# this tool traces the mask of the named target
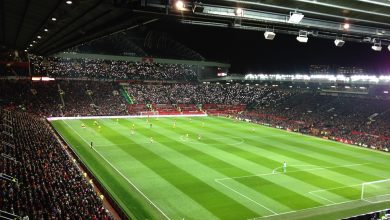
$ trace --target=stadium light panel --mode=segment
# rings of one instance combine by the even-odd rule
[[[51,18],[52,21],[56,21],[57,19],[54,17]]]
[[[265,39],[269,40],[273,40],[275,38],[276,34],[274,32],[270,31],[266,31],[264,34]]]
[[[345,44],[345,41],[341,39],[335,39],[334,44],[336,45],[334,46],[341,47]]]
[[[65,4],[71,5],[73,2],[69,0],[65,2],[67,3]]]
[[[48,32],[48,29],[45,28],[44,31],[47,32]]]
[[[388,45],[388,49],[390,52],[390,45]]]
[[[292,23],[296,24],[300,23],[304,16],[302,13],[294,12],[290,12],[290,17],[289,15],[288,23]]]
[[[307,31],[299,31],[299,34],[296,39],[300,42],[302,43],[306,43],[308,42]]]
[[[39,39],[41,39],[41,36],[39,35],[36,37]]]

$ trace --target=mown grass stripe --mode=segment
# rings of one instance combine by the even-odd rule
[[[171,145],[167,146],[164,142],[162,144],[184,154],[192,159],[194,159],[203,164],[219,172],[224,173],[227,175],[233,175],[231,174],[240,175],[252,175],[252,173],[225,162],[216,157],[208,155],[197,149],[193,148],[188,145],[173,139],[170,140]],[[154,137],[158,137],[162,133],[168,132],[167,130],[157,126],[158,125],[154,125],[154,128],[148,131],[148,135],[152,135]],[[294,194],[299,197],[304,197],[299,194],[285,188],[279,186],[281,191],[285,191],[285,193]],[[170,132],[168,136],[175,136],[177,137],[188,132],[185,131],[180,133]],[[316,203],[308,198],[306,198],[309,202]],[[213,143],[219,144],[219,142],[214,140]],[[283,206],[281,203],[277,206]],[[246,183],[245,180],[241,182]],[[211,148],[213,146],[208,146]],[[158,129],[155,128],[158,127]]]
[[[313,149],[314,144],[312,145],[308,145],[305,143],[301,143],[299,147],[289,143],[290,140],[286,140],[283,138],[272,139],[268,137],[262,137],[261,135],[256,137],[256,141],[259,141],[264,144],[262,147],[271,145],[274,147],[280,148],[281,145],[285,147],[277,153],[281,154],[285,151],[293,151],[299,153],[295,155],[302,157],[307,157],[304,159],[300,158],[300,160],[309,161],[308,159],[311,159],[311,161],[321,161],[325,163],[322,165],[329,166],[330,164],[328,161],[339,161],[338,164],[348,164],[359,163],[358,159],[350,161],[347,156],[334,154],[330,156],[329,151]],[[363,178],[361,182],[377,180],[382,178],[382,177],[365,172],[360,172],[359,168],[345,168],[345,170],[356,173],[361,173],[358,176]],[[217,129],[219,133],[220,132],[231,134],[227,131],[219,129],[219,126],[214,126],[213,129]],[[247,142],[250,141],[253,143],[253,138],[244,140]],[[307,155],[318,155],[318,157],[314,158],[311,156],[305,156]],[[329,158],[327,161],[322,160],[318,159],[319,158]],[[360,163],[364,163],[368,161],[360,160]],[[306,155],[303,155],[304,152],[307,152]],[[380,170],[376,172],[385,172]],[[239,133],[243,135],[245,134]],[[271,144],[276,143],[278,144]]]
[[[318,201],[308,198],[312,196],[309,194],[302,194],[289,189],[274,182],[271,182],[265,178],[256,176],[253,178],[261,180],[258,182],[265,185],[263,186],[272,185],[278,188],[278,191],[282,194],[293,196],[299,198],[300,204],[292,202],[287,204],[289,206],[290,204],[292,209],[293,209],[311,204],[314,206],[319,205]],[[230,174],[231,175],[232,170],[233,170],[241,176],[253,175],[254,174],[239,168],[233,165],[225,163],[225,162],[215,157],[209,156],[207,157],[211,160],[213,160],[211,164],[209,161],[201,161],[206,155],[199,151],[195,153],[202,153],[203,158],[201,156],[199,162],[207,164],[208,163],[210,164],[211,168],[223,173]],[[193,136],[193,132],[189,130],[185,130],[181,128],[177,127],[170,133],[174,136],[180,136],[187,133],[191,133]],[[156,136],[164,131],[167,132],[165,128],[156,124],[155,127],[149,130],[152,136]],[[256,190],[269,197],[275,196],[272,191]],[[173,144],[170,146],[187,146],[171,138],[170,142]],[[253,188],[252,185],[248,185],[248,181],[239,179],[238,181],[248,186]],[[220,142],[211,138],[212,142],[219,144]],[[198,159],[192,155],[195,154],[190,154],[192,159]],[[303,189],[305,184],[307,183],[301,182],[299,184],[303,185]],[[176,150],[182,151],[183,149],[181,148]],[[229,167],[228,171],[225,167]],[[165,123],[160,121],[163,125]],[[192,149],[193,152],[197,150]],[[306,202],[308,204],[302,204]]]
[[[129,154],[141,162],[148,167],[156,171],[156,173],[179,189],[212,213],[219,218],[224,219],[232,219],[232,214],[227,211],[233,209],[238,213],[234,214],[237,218],[237,215],[247,218],[258,215],[246,207],[211,187],[198,178],[153,152],[148,146],[143,146],[139,145],[127,136],[119,133],[107,126],[106,126],[105,130],[110,133],[115,134],[115,138],[110,140],[114,143],[122,143],[117,140],[125,140],[133,144],[131,148],[127,148],[126,146],[118,145],[118,147],[124,150],[128,154]],[[106,136],[105,132],[101,132],[101,136]],[[222,205],[217,201],[225,201]],[[150,136],[145,133],[146,136]]]
[[[120,128],[111,120],[101,120],[106,122],[101,131],[86,134],[95,138],[96,142],[110,143],[111,139],[115,139],[114,145],[110,146],[118,149],[121,154],[120,158],[131,158],[132,154],[122,153],[123,149],[136,150],[139,156],[136,160],[147,160],[147,163],[153,163],[161,157],[172,164],[207,184],[205,177],[215,176],[219,177],[230,176],[244,172],[255,173],[258,168],[260,172],[266,172],[276,167],[269,167],[268,162],[279,165],[285,158],[291,163],[313,165],[321,164],[335,166],[353,162],[376,161],[369,165],[360,167],[353,167],[331,168],[326,170],[306,171],[304,167],[289,168],[299,171],[280,175],[273,175],[268,181],[274,183],[275,187],[270,186],[268,191],[273,189],[276,195],[278,185],[290,187],[317,189],[337,187],[363,181],[359,178],[354,177],[366,173],[384,177],[390,175],[386,170],[380,170],[381,164],[389,161],[385,155],[361,149],[349,147],[331,141],[326,148],[327,141],[286,132],[271,128],[239,122],[235,123],[230,120],[215,118],[194,118],[190,121],[186,118],[177,118],[177,126],[196,134],[201,131],[211,138],[205,139],[203,144],[184,142],[184,145],[177,146],[181,141],[172,136],[178,135],[170,131],[173,119],[166,118],[155,122],[156,127],[154,135],[162,142],[151,146],[147,142],[149,136],[148,123],[143,119],[132,119],[144,133],[131,138],[129,128]],[[255,200],[262,202],[256,198],[265,187],[258,184],[256,177],[247,179],[245,184],[238,181],[223,180],[224,184],[240,189],[246,195],[254,196]],[[358,202],[350,202],[346,206],[336,205],[339,209],[318,208],[295,212],[298,208],[289,208],[294,212],[287,215],[301,218],[305,216],[316,216],[316,220],[320,218],[318,210],[330,210],[338,214],[333,216],[341,216],[349,207],[357,212],[353,205]],[[345,201],[338,195],[342,195],[347,199],[351,199],[359,188],[347,187],[333,190],[318,192],[320,196],[336,201]],[[168,178],[177,184],[175,180],[176,170],[168,166],[144,166],[148,169],[166,173],[171,170],[172,175]],[[295,200],[294,196],[282,194],[274,197],[280,205],[286,200]],[[241,139],[232,136],[243,136],[246,142],[234,147],[230,142],[236,142]],[[105,128],[108,127],[133,140],[132,143]],[[161,186],[161,180],[171,183],[157,174],[155,181],[156,186]],[[193,211],[191,216],[183,215],[186,219],[192,218],[201,219]],[[353,155],[353,161],[346,160],[348,149]],[[107,150],[107,154],[111,155],[111,160],[115,160],[115,151]],[[262,133],[261,138],[250,132],[252,127],[256,127],[255,133]],[[226,219],[242,219],[238,213]],[[126,166],[132,163],[120,162],[117,166]],[[226,136],[232,134],[230,138],[220,139],[218,135]],[[193,204],[202,203],[190,197]],[[224,173],[216,171],[228,166]],[[304,194],[306,190],[298,189],[298,194]],[[237,202],[243,199],[228,196]],[[206,125],[207,129],[201,127],[202,120]],[[130,168],[122,167],[121,169],[131,172]],[[384,207],[385,203],[380,203],[376,207]],[[175,139],[175,144],[172,148],[171,139]],[[211,175],[204,175],[198,171],[206,173],[209,171]],[[227,191],[217,186],[219,192]],[[215,190],[215,184],[210,184],[211,188]],[[306,142],[312,143],[315,147],[309,146]],[[215,165],[208,165],[215,162],[215,158],[218,159]],[[201,166],[195,169],[189,166],[197,167],[197,163]],[[296,182],[304,182],[299,187]],[[245,202],[245,207],[253,207]],[[146,156],[143,151],[150,151]],[[350,172],[350,168],[358,172]],[[368,159],[363,157],[366,152]],[[155,201],[161,201],[156,196]],[[189,210],[191,208],[183,207],[183,209]],[[106,133],[104,137],[99,133]],[[316,147],[323,150],[316,151]],[[151,188],[144,188],[150,192]],[[294,143],[288,140],[295,139]],[[192,147],[195,151],[187,149]],[[310,156],[308,157],[295,157],[298,156]],[[280,140],[286,141],[280,144]],[[286,147],[289,151],[286,155]],[[156,155],[150,158],[150,154]],[[379,159],[375,161],[377,154]],[[230,210],[236,210],[232,206]],[[218,216],[211,214],[219,218],[223,215]],[[221,203],[225,202],[217,199]],[[146,149],[139,150],[141,147]],[[370,209],[374,208],[371,204]],[[157,190],[155,195],[159,194]],[[205,163],[209,168],[205,167]],[[183,214],[187,212],[183,210]]]
[[[303,155],[303,156],[296,154],[293,152],[287,155],[285,154],[291,151],[287,149],[291,147],[286,145],[282,150],[281,148],[279,152],[278,150],[278,154],[282,154],[287,156],[291,158],[297,158],[297,157],[301,160],[306,161],[310,161],[315,164],[316,163],[318,164],[319,160],[320,162],[321,160]],[[356,174],[361,174],[361,172],[356,172],[354,171],[356,170],[345,167],[342,168],[344,169],[335,169],[331,171],[336,172],[340,172],[344,174],[344,180],[346,179],[350,179],[350,177],[345,174],[349,172],[348,171],[352,172]],[[306,182],[310,183],[308,184],[315,185],[319,183],[324,183],[318,180],[323,179],[328,179],[317,175],[317,178],[310,179],[306,180]],[[231,133],[218,129],[218,133],[221,134],[226,134],[231,135]],[[330,166],[333,164],[326,161],[323,161],[322,167],[323,166]],[[273,151],[278,148],[275,146],[277,145],[273,145],[272,150]],[[365,173],[364,173],[364,178],[365,178],[370,175]],[[365,182],[361,180],[357,181],[351,180],[354,182]],[[348,199],[349,195],[345,195],[346,199]],[[202,129],[210,129],[208,126],[207,127]],[[269,161],[265,161],[267,165],[268,163],[269,165]],[[378,179],[378,177],[373,177],[373,179]],[[256,144],[251,142],[252,146]],[[340,194],[339,196],[344,196],[344,194]],[[244,139],[247,141],[248,143],[248,139]],[[262,145],[263,148],[266,145]],[[219,127],[221,126],[217,126],[215,127]],[[271,142],[267,142],[268,144]],[[303,159],[300,157],[304,157]]]

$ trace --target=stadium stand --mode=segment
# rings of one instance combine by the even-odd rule
[[[90,115],[120,115],[127,114],[125,100],[119,95],[119,86],[110,82],[84,81],[65,81],[38,83],[31,83],[31,81],[0,81],[1,99],[9,106],[13,106],[43,116],[67,116]]]
[[[378,219],[379,220],[385,220],[390,219],[390,209],[385,209],[387,210],[383,210],[369,213],[362,215],[355,216],[346,218],[343,218],[343,220],[368,220],[366,219],[374,220]]]
[[[390,103],[385,100],[373,98],[339,97],[321,95],[317,92],[304,92],[295,90],[243,84],[171,83],[133,83],[120,85],[116,82],[75,80],[58,80],[54,82],[34,83],[23,81],[1,81],[0,97],[7,106],[13,106],[23,110],[43,116],[77,116],[100,115],[153,114],[200,114],[204,112],[214,115],[235,115],[239,118],[252,120],[256,122],[276,127],[330,139],[346,143],[388,151],[390,142],[389,122]]]
[[[93,78],[102,79],[119,79],[142,80],[163,80],[186,81],[196,81],[197,77],[194,66],[179,64],[165,64],[146,62],[115,61],[107,60],[77,59],[57,58],[51,57],[31,56],[31,60],[33,68],[34,75],[45,76],[71,78],[82,78],[84,77],[89,79]]]
[[[3,162],[1,173],[1,211],[10,218],[39,219],[112,219],[112,214],[103,207],[102,202],[80,171],[54,136],[43,118],[50,116],[104,116],[158,114],[162,115],[195,114],[205,114],[232,117],[282,129],[316,136],[341,142],[389,152],[390,144],[390,103],[381,97],[369,97],[331,96],[322,94],[315,90],[299,90],[255,84],[229,83],[200,83],[196,81],[196,74],[190,66],[147,63],[130,63],[119,61],[75,60],[64,60],[60,58],[43,59],[36,64],[35,70],[38,75],[54,76],[57,80],[33,82],[31,78],[7,79],[0,80],[0,110]],[[353,219],[364,219],[364,217],[353,217]],[[122,81],[129,78],[137,80]],[[370,213],[365,216],[379,215]]]
[[[0,184],[1,188],[0,205],[1,210],[13,219],[99,219],[112,219],[110,213],[104,208],[101,200],[93,190],[92,185],[87,182],[80,171],[54,136],[45,121],[30,114],[7,109],[0,109],[1,131],[2,141],[1,145],[2,159]]]

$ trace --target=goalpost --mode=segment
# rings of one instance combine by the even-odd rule
[[[383,179],[385,180],[381,180],[375,181],[362,183],[361,194],[361,200],[364,200],[371,203],[377,203],[386,201],[390,201],[390,179]]]

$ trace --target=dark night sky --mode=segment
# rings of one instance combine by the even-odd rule
[[[359,66],[376,73],[386,73],[390,74],[390,52],[387,47],[383,47],[381,52],[372,51],[371,44],[348,42],[341,48],[334,46],[333,40],[310,37],[307,44],[299,43],[293,35],[287,35],[277,34],[273,41],[265,40],[262,32],[244,30],[188,25],[164,25],[163,30],[169,33],[171,37],[200,53],[209,60],[222,61],[229,62],[232,66],[229,72],[236,73],[246,73],[251,72],[256,73],[263,72],[283,72],[290,73],[295,71],[304,70],[311,64],[323,64],[341,66]]]

